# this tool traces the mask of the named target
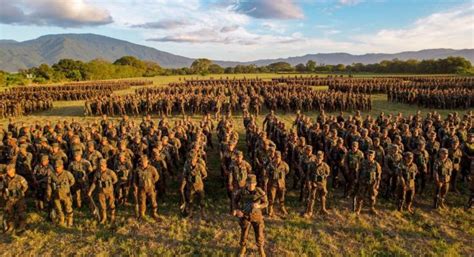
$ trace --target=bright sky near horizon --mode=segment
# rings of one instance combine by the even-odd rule
[[[432,48],[452,48],[457,49],[474,48],[474,0],[284,0],[100,0],[0,0],[0,39],[10,39],[21,41],[32,39],[48,34],[73,33],[95,33],[153,47],[163,51],[194,58],[203,57],[218,60],[246,61],[260,59],[296,56],[312,53],[344,52],[356,54],[384,52],[391,53]]]

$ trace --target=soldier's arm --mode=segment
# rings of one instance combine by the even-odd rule
[[[118,178],[115,172],[113,171],[111,171],[112,181],[113,184],[116,184],[118,182]]]
[[[159,175],[159,174],[155,168],[153,168],[153,179],[154,183],[158,182],[160,178]]]
[[[261,194],[262,194],[260,199],[260,203],[257,203],[255,206],[254,204],[254,208],[258,208],[263,209],[268,207],[268,199],[266,194],[262,189]]]
[[[22,178],[20,183],[21,185],[21,190],[23,197],[28,189],[28,185],[27,181],[23,178]]]
[[[94,192],[96,186],[96,182],[97,180],[95,175],[95,173],[91,184],[88,191],[88,196],[91,197],[93,192]]]
[[[207,178],[207,176],[208,176],[206,167],[203,165],[202,164],[201,175],[202,173],[202,178],[203,180]]]
[[[232,169],[232,165],[229,174],[228,172],[227,183],[228,188],[231,192],[233,189],[233,180]]]
[[[75,179],[73,175],[68,171],[68,178],[69,182],[68,180],[70,186],[74,185],[75,183]]]

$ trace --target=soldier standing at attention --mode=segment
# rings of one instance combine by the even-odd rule
[[[416,176],[418,172],[418,169],[416,165],[413,161],[413,154],[410,152],[405,152],[403,156],[403,162],[398,166],[399,194],[398,211],[402,212],[405,202],[408,212],[413,213],[412,205],[415,194],[415,184]]]
[[[76,181],[75,185],[72,188],[72,194],[76,204],[77,208],[81,208],[84,196],[85,198],[87,195],[89,185],[88,174],[92,171],[92,167],[89,161],[82,159],[82,151],[76,151],[73,157],[73,161],[69,165],[68,169],[73,175]]]
[[[441,148],[439,152],[439,158],[435,162],[433,166],[433,175],[435,186],[434,209],[438,209],[439,207],[444,208],[446,207],[444,201],[445,201],[445,197],[449,189],[451,175],[453,170],[453,166],[452,162],[448,157],[449,150],[445,148]]]
[[[184,172],[182,180],[182,184],[184,184],[186,200],[186,205],[184,214],[188,216],[188,217],[192,216],[194,199],[196,195],[198,196],[201,214],[201,218],[205,217],[204,216],[204,180],[207,176],[207,171],[205,166],[199,161],[199,157],[197,153],[193,152],[190,159],[185,162],[184,167]]]
[[[319,198],[321,205],[320,213],[324,215],[328,214],[326,207],[327,183],[327,179],[330,174],[330,168],[324,161],[324,154],[322,151],[318,151],[314,159],[312,158],[308,168],[307,181],[307,185],[309,193],[309,198],[304,216],[306,218],[311,218],[313,214],[313,209],[316,198]]]
[[[118,179],[115,172],[107,168],[107,159],[101,159],[99,168],[94,174],[88,194],[89,198],[91,199],[93,191],[98,187],[98,192],[97,194],[99,202],[100,210],[100,223],[105,224],[107,220],[107,201],[110,212],[110,219],[111,223],[115,223],[115,206],[114,185],[117,183]]]
[[[246,187],[238,190],[234,194],[233,200],[235,208],[232,214],[240,219],[241,234],[240,243],[240,249],[239,256],[245,256],[246,250],[246,243],[250,228],[253,227],[257,245],[260,256],[265,257],[266,255],[264,249],[264,221],[262,211],[262,209],[267,208],[268,204],[267,196],[263,190],[257,186],[257,180],[255,175],[251,174],[247,176]]]
[[[55,164],[55,172],[52,173],[49,180],[47,194],[47,198],[51,200],[59,220],[59,225],[64,227],[65,223],[65,215],[67,220],[67,226],[70,227],[73,225],[73,213],[71,192],[71,188],[75,182],[74,176],[68,171],[64,170],[63,161],[58,159]]]
[[[234,207],[232,204],[233,203],[232,198],[233,193],[240,189],[244,188],[246,185],[246,181],[249,174],[251,174],[251,166],[248,162],[243,159],[243,153],[240,151],[238,151],[235,158],[230,167],[230,171],[228,175],[228,191],[230,192],[231,200],[230,198],[231,204],[231,209],[230,211],[232,214]]]
[[[152,212],[152,217],[157,220],[159,217],[157,212],[158,208],[156,196],[156,191],[155,186],[159,179],[159,175],[157,171],[153,166],[149,165],[149,160],[147,156],[143,155],[140,160],[140,165],[136,168],[132,174],[131,181],[134,191],[135,205],[135,211],[138,218],[144,218],[145,216],[147,199],[151,202]]]
[[[4,229],[4,233],[11,233],[15,228],[15,222],[17,223],[19,232],[23,231],[25,227],[26,217],[26,208],[25,195],[28,188],[28,184],[26,179],[16,173],[15,166],[11,164],[6,167],[6,174],[0,176],[0,197],[2,197],[5,204],[4,208],[6,224],[7,225]]]
[[[358,184],[357,194],[354,198],[354,211],[358,216],[362,208],[363,202],[366,196],[369,200],[370,210],[372,214],[377,214],[375,207],[376,200],[378,193],[378,189],[380,185],[382,172],[380,164],[375,160],[376,153],[372,150],[368,151],[367,160],[364,161],[362,165],[360,176],[358,180],[359,186]]]
[[[356,181],[359,176],[360,169],[364,158],[364,154],[359,149],[359,144],[357,141],[353,141],[351,146],[351,150],[346,153],[345,160],[345,179],[346,184],[344,192],[344,198],[348,197],[353,194],[357,181]]]
[[[277,199],[281,209],[283,216],[286,216],[288,213],[285,207],[286,182],[286,177],[289,172],[289,168],[287,163],[282,160],[281,152],[277,151],[275,155],[275,159],[270,162],[268,172],[269,176],[268,190],[269,192],[269,212],[268,214],[271,218],[273,215],[273,210],[275,199]]]

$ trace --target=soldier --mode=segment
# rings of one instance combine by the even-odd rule
[[[416,187],[417,185],[417,191],[421,196],[425,188],[426,182],[428,178],[428,167],[430,160],[430,156],[428,152],[425,148],[425,142],[421,142],[416,145],[416,148],[413,153],[414,153],[414,161],[417,166],[418,170],[417,179]]]
[[[103,157],[101,153],[97,150],[95,149],[95,145],[93,141],[89,141],[87,145],[87,150],[84,154],[85,159],[91,163],[92,167],[93,170],[97,170],[99,166],[99,162]],[[87,175],[89,176],[89,181],[92,181],[93,175],[95,173],[91,172]]]
[[[78,209],[82,207],[83,197],[86,197],[89,187],[89,183],[88,174],[93,171],[92,166],[89,161],[82,159],[82,152],[76,151],[73,156],[73,161],[69,164],[68,169],[73,175],[75,179],[76,183],[74,185],[71,189],[73,198]]]
[[[67,225],[70,228],[73,224],[73,211],[71,193],[71,188],[75,182],[74,176],[68,171],[64,170],[63,161],[58,159],[55,164],[55,172],[52,173],[48,182],[47,194],[47,198],[51,200],[54,207],[55,212],[58,217],[58,221],[60,226],[65,226],[65,217],[66,215]]]
[[[376,154],[374,150],[368,151],[367,159],[363,162],[359,179],[358,180],[358,184],[357,193],[354,197],[354,212],[359,215],[362,208],[363,202],[366,196],[369,200],[369,204],[370,210],[372,214],[377,214],[375,209],[375,205],[381,180],[382,169],[379,163],[375,160]]]
[[[245,255],[247,247],[247,240],[250,228],[253,227],[257,245],[260,256],[265,257],[266,255],[264,249],[264,220],[262,212],[262,209],[267,208],[268,204],[267,196],[263,190],[257,186],[257,180],[255,175],[250,174],[247,178],[245,187],[235,191],[233,200],[235,208],[232,213],[232,214],[240,219],[241,234],[240,241],[240,249],[239,256],[243,257]]]
[[[34,180],[33,178],[32,167],[33,155],[29,152],[27,151],[27,147],[29,147],[25,144],[21,144],[19,149],[20,149],[16,159],[16,173],[26,179],[29,185],[32,185]]]
[[[451,191],[458,193],[459,193],[457,186],[458,175],[461,173],[461,162],[463,155],[463,153],[460,146],[460,142],[457,138],[455,139],[454,139],[451,145],[451,148],[449,148],[449,157],[452,162],[453,166],[453,168],[450,180],[451,182]]]
[[[249,163],[243,159],[243,153],[239,150],[236,155],[235,159],[232,163],[230,168],[230,172],[228,175],[228,179],[227,183],[228,187],[228,191],[232,197],[234,192],[245,187],[248,175],[252,173],[252,169]],[[231,199],[231,207],[230,212],[232,213],[234,209],[232,198]]]
[[[413,153],[409,152],[405,152],[403,156],[403,160],[398,167],[399,192],[398,211],[402,212],[404,207],[406,203],[406,205],[408,212],[412,213],[414,212],[412,208],[413,201],[415,194],[415,186],[416,176],[418,172],[417,166],[413,161]]]
[[[65,164],[67,164],[68,160],[68,158],[66,154],[60,148],[58,143],[53,143],[52,146],[52,151],[50,155],[50,159],[51,165],[55,166],[56,161],[61,160]]]
[[[113,170],[116,174],[118,179],[117,183],[115,185],[115,193],[117,200],[118,205],[122,205],[127,203],[129,194],[130,184],[130,177],[132,172],[133,166],[130,159],[127,158],[126,152],[121,152],[118,157],[118,158],[114,163]]]
[[[330,155],[329,157],[332,168],[333,173],[332,174],[332,185],[333,189],[338,187],[340,182],[339,179],[339,173],[345,174],[344,173],[344,158],[347,152],[347,150],[345,146],[344,145],[344,141],[341,137],[337,139],[336,147],[333,147],[330,151]]]
[[[354,190],[357,183],[357,178],[359,177],[359,173],[362,165],[362,161],[364,160],[364,154],[359,149],[359,144],[357,141],[353,141],[351,146],[351,150],[347,152],[344,160],[345,166],[345,174],[344,172],[345,182],[344,197],[346,198],[352,195],[353,197]]]
[[[388,148],[388,154],[385,159],[384,168],[382,175],[385,182],[385,196],[387,199],[392,198],[395,192],[397,187],[398,175],[398,167],[402,161],[403,158],[399,150],[398,145],[392,144]]]
[[[25,195],[28,189],[28,184],[25,178],[17,174],[14,165],[7,165],[6,170],[6,174],[0,176],[0,196],[5,204],[4,208],[5,218],[6,227],[4,227],[4,233],[11,233],[17,225],[18,232],[22,232],[25,228],[26,218],[26,208]]]
[[[157,171],[153,166],[149,165],[149,161],[147,156],[143,155],[140,160],[140,165],[133,171],[131,179],[131,183],[133,187],[134,191],[135,207],[136,216],[139,218],[144,218],[146,211],[146,203],[147,199],[151,202],[152,212],[152,217],[155,219],[159,219],[158,212],[157,214],[158,209],[155,186],[159,179],[159,175]]]
[[[286,177],[289,172],[289,168],[287,163],[282,160],[281,152],[277,151],[275,155],[275,159],[271,161],[268,167],[269,181],[268,185],[269,199],[269,211],[268,215],[271,217],[273,216],[273,210],[275,199],[277,199],[282,213],[285,217],[288,213],[285,207],[286,183]]]
[[[107,160],[103,159],[100,161],[100,165],[99,169],[95,171],[91,185],[88,192],[88,197],[92,200],[92,194],[97,187],[98,189],[97,196],[99,201],[100,211],[100,224],[105,224],[107,221],[107,204],[110,212],[110,222],[113,223],[115,222],[115,205],[114,186],[118,180],[117,176],[114,171],[107,168]]]
[[[440,207],[445,209],[445,197],[448,191],[453,168],[453,163],[448,157],[449,151],[445,148],[441,148],[439,152],[439,158],[435,162],[433,166],[433,174],[435,185],[435,189],[434,208],[436,209]]]
[[[186,161],[184,167],[183,177],[181,183],[184,184],[186,200],[186,204],[184,214],[189,217],[192,216],[193,210],[193,206],[194,198],[197,194],[201,213],[201,218],[205,217],[204,216],[204,181],[207,176],[207,172],[206,167],[202,164],[204,163],[199,161],[199,156],[195,153],[191,153],[191,158]]]
[[[36,165],[33,171],[34,177],[35,201],[37,210],[43,210],[47,202],[48,202],[46,193],[48,185],[48,181],[50,176],[54,171],[53,167],[49,163],[49,159],[48,155],[42,155],[40,163]]]
[[[319,198],[321,205],[320,213],[324,215],[328,214],[326,207],[327,183],[327,179],[330,174],[330,169],[328,165],[324,162],[324,154],[322,151],[318,151],[315,157],[311,159],[307,172],[307,185],[309,193],[309,198],[306,209],[304,215],[305,218],[311,218],[313,214],[313,210],[314,204],[316,199]]]

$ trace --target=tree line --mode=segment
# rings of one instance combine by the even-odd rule
[[[69,59],[62,59],[51,66],[44,64],[32,68],[21,70],[17,73],[8,73],[0,70],[0,85],[4,86],[15,85],[24,85],[30,83],[50,83],[66,81],[79,81],[92,80],[115,79],[137,77],[151,77],[161,75],[196,75],[219,74],[264,73],[344,73],[348,74],[357,73],[383,73],[420,74],[473,74],[473,68],[470,61],[462,57],[448,57],[443,59],[419,60],[409,60],[403,61],[398,59],[381,61],[380,63],[370,64],[355,63],[350,65],[339,64],[335,65],[319,64],[310,59],[306,64],[301,63],[294,66],[286,62],[276,62],[265,66],[247,65],[237,65],[233,67],[222,67],[205,58],[197,59],[188,67],[178,68],[164,68],[154,62],[141,60],[131,56],[124,56],[112,62],[101,59],[97,59],[87,62]]]

